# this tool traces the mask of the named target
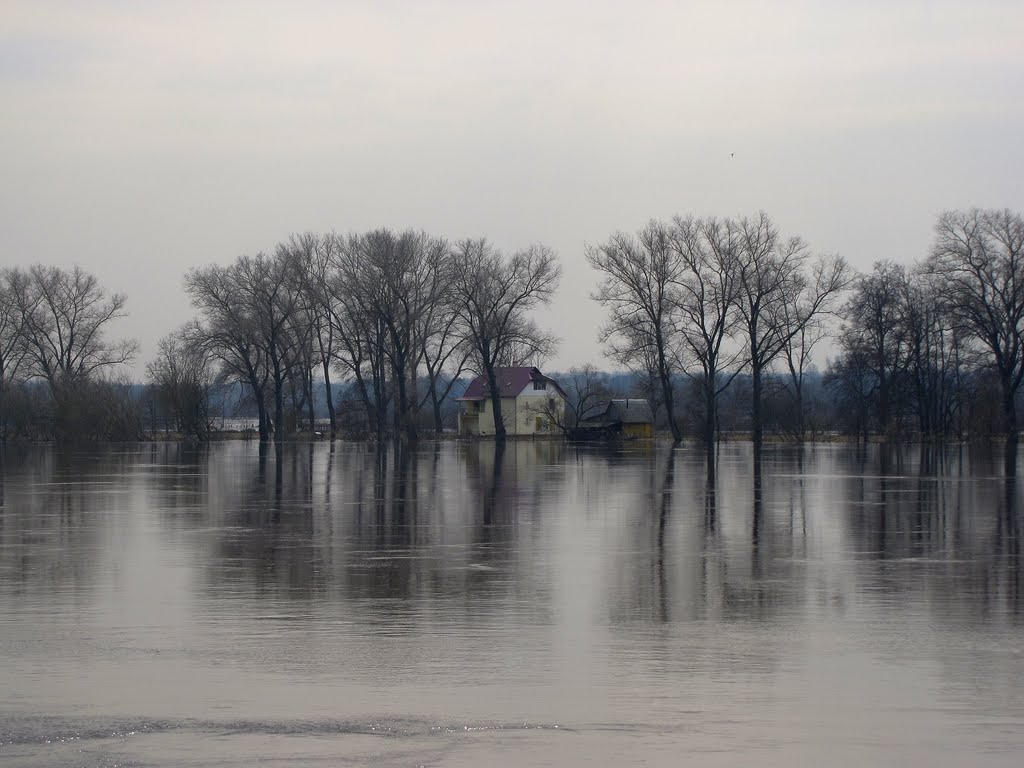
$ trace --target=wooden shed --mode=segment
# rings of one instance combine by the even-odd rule
[[[578,433],[582,436],[589,434],[604,436],[618,436],[629,439],[639,439],[654,438],[654,423],[653,412],[648,401],[641,398],[608,400],[596,413],[582,420],[578,426]]]

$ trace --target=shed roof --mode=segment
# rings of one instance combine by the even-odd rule
[[[617,422],[642,424],[654,422],[653,413],[649,402],[642,398],[630,398],[628,399],[615,399],[607,401],[606,405],[593,416],[586,418],[586,422],[609,423]]]

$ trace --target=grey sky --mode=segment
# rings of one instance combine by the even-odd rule
[[[141,337],[144,362],[157,339],[192,315],[180,284],[186,268],[271,248],[293,231],[412,226],[452,238],[486,235],[508,250],[539,240],[557,249],[566,271],[556,308],[546,317],[564,339],[551,369],[602,359],[596,335],[603,313],[588,298],[596,279],[584,261],[583,244],[673,213],[740,215],[766,209],[787,234],[802,234],[817,250],[839,252],[863,269],[879,258],[914,260],[928,249],[935,213],[950,206],[1024,207],[1024,4],[1017,2],[349,2],[7,2],[0,7],[0,265],[77,262],[129,297],[130,320],[118,330]]]

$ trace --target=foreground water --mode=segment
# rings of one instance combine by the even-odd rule
[[[398,454],[350,444],[289,445],[261,456],[255,444],[238,442],[197,450],[167,443],[103,452],[9,449],[0,454],[0,760],[3,766],[588,765],[1018,766],[1024,763],[1024,522],[1019,485],[1005,478],[1001,458],[952,446],[939,452],[833,446],[768,449],[756,465],[748,445],[723,445],[716,477],[709,478],[701,451],[653,445],[613,453],[520,441],[496,456],[493,444],[430,444]]]

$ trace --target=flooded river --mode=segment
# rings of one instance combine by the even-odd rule
[[[1024,764],[1024,481],[1006,480],[1001,456],[965,448],[770,447],[756,463],[749,444],[724,445],[713,477],[700,450],[656,445],[607,451],[519,441],[497,454],[493,444],[430,443],[398,452],[345,443],[289,444],[261,455],[255,443],[234,442],[198,449],[169,443],[96,451],[6,447],[0,454],[0,763],[4,766],[706,766],[1019,766]]]

